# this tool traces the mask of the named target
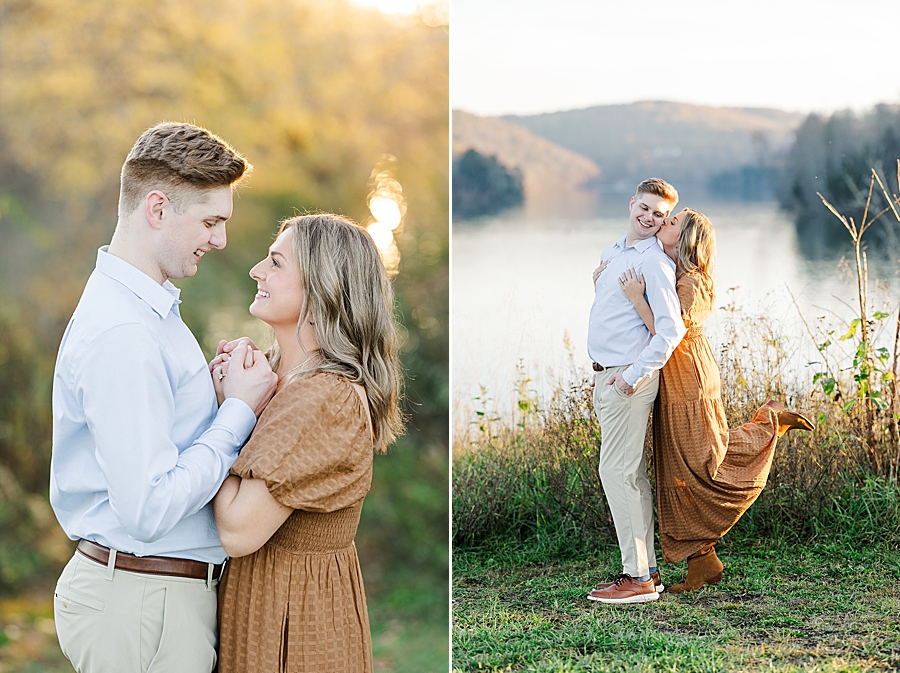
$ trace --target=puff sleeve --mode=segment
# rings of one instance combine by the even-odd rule
[[[698,275],[692,274],[685,274],[678,278],[676,285],[676,290],[681,307],[682,317],[687,329],[704,324],[712,308],[710,293]]]
[[[255,430],[232,468],[232,472],[240,477],[264,480],[272,496],[280,503],[291,508],[314,512],[331,512],[348,507],[363,498],[372,483],[373,443],[362,401],[350,382],[334,374],[320,372],[291,382],[275,395],[261,416]]]

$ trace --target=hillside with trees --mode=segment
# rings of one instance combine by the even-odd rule
[[[481,117],[455,109],[452,116],[453,154],[456,161],[467,150],[472,149],[485,156],[492,156],[507,169],[521,171],[525,207],[531,210],[548,210],[562,207],[574,200],[583,200],[591,198],[582,188],[597,178],[600,172],[596,164],[582,155],[560,146],[521,127],[498,118]]]
[[[682,189],[698,193],[715,193],[729,198],[770,199],[775,197],[773,172],[793,141],[793,133],[803,120],[803,115],[771,109],[751,108],[718,108],[680,103],[651,101],[620,105],[610,105],[536,115],[502,117],[507,121],[592,160],[603,171],[594,186],[602,192],[622,193],[630,191],[638,181],[652,175],[665,178]]]
[[[840,212],[858,224],[862,221],[872,169],[876,171],[891,194],[900,191],[897,179],[900,156],[900,105],[878,105],[866,113],[837,112],[827,117],[810,114],[797,131],[797,138],[785,162],[783,188],[780,195],[781,206],[794,214],[799,234],[805,239],[803,249],[813,255],[822,254],[836,241],[844,241],[847,234],[842,223],[825,208],[816,193],[820,193]],[[895,254],[900,250],[900,235],[892,218],[884,218],[866,233],[866,240],[878,243],[877,249]],[[876,188],[873,198],[873,216],[887,205]]]
[[[453,216],[454,220],[470,219],[478,216],[494,214],[503,210],[523,205],[523,196],[522,175],[518,168],[508,169],[493,156],[484,156],[472,148],[453,160],[452,172],[453,190],[452,196]]]

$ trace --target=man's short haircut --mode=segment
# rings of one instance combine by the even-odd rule
[[[672,204],[672,209],[678,203],[678,191],[670,184],[664,180],[659,178],[651,178],[641,182],[636,189],[636,195],[642,193],[654,195],[664,199]]]
[[[182,212],[186,199],[195,200],[204,190],[236,185],[253,167],[222,139],[203,128],[187,123],[161,123],[145,131],[138,139],[128,155],[122,168],[119,204],[119,218],[130,214],[150,191],[158,189],[167,195],[177,212]]]

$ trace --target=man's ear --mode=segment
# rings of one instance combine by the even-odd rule
[[[170,202],[164,193],[158,190],[153,190],[146,195],[145,200],[145,213],[147,221],[153,229],[161,229],[164,220],[170,207]]]
[[[629,213],[632,208],[633,208],[635,202],[635,198],[636,197],[632,196],[628,207]]]

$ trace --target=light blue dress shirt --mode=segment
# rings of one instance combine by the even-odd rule
[[[663,366],[686,332],[675,287],[675,264],[665,253],[654,236],[627,246],[624,237],[603,251],[600,261],[610,261],[595,283],[595,297],[591,308],[588,335],[588,353],[592,360],[606,367],[630,365],[621,373],[627,384],[634,386],[637,381]],[[634,306],[621,289],[618,279],[629,267],[644,275],[646,285],[645,296],[654,315],[655,335],[651,335]]]
[[[229,397],[219,409],[207,364],[197,341],[181,319],[178,309],[180,291],[168,281],[161,285],[103,247],[98,253],[97,263],[63,337],[57,359],[53,389],[53,442],[49,498],[60,524],[70,539],[85,538],[130,554],[187,558],[209,563],[221,563],[226,556],[218,537],[211,502],[257,420],[246,403]]]

